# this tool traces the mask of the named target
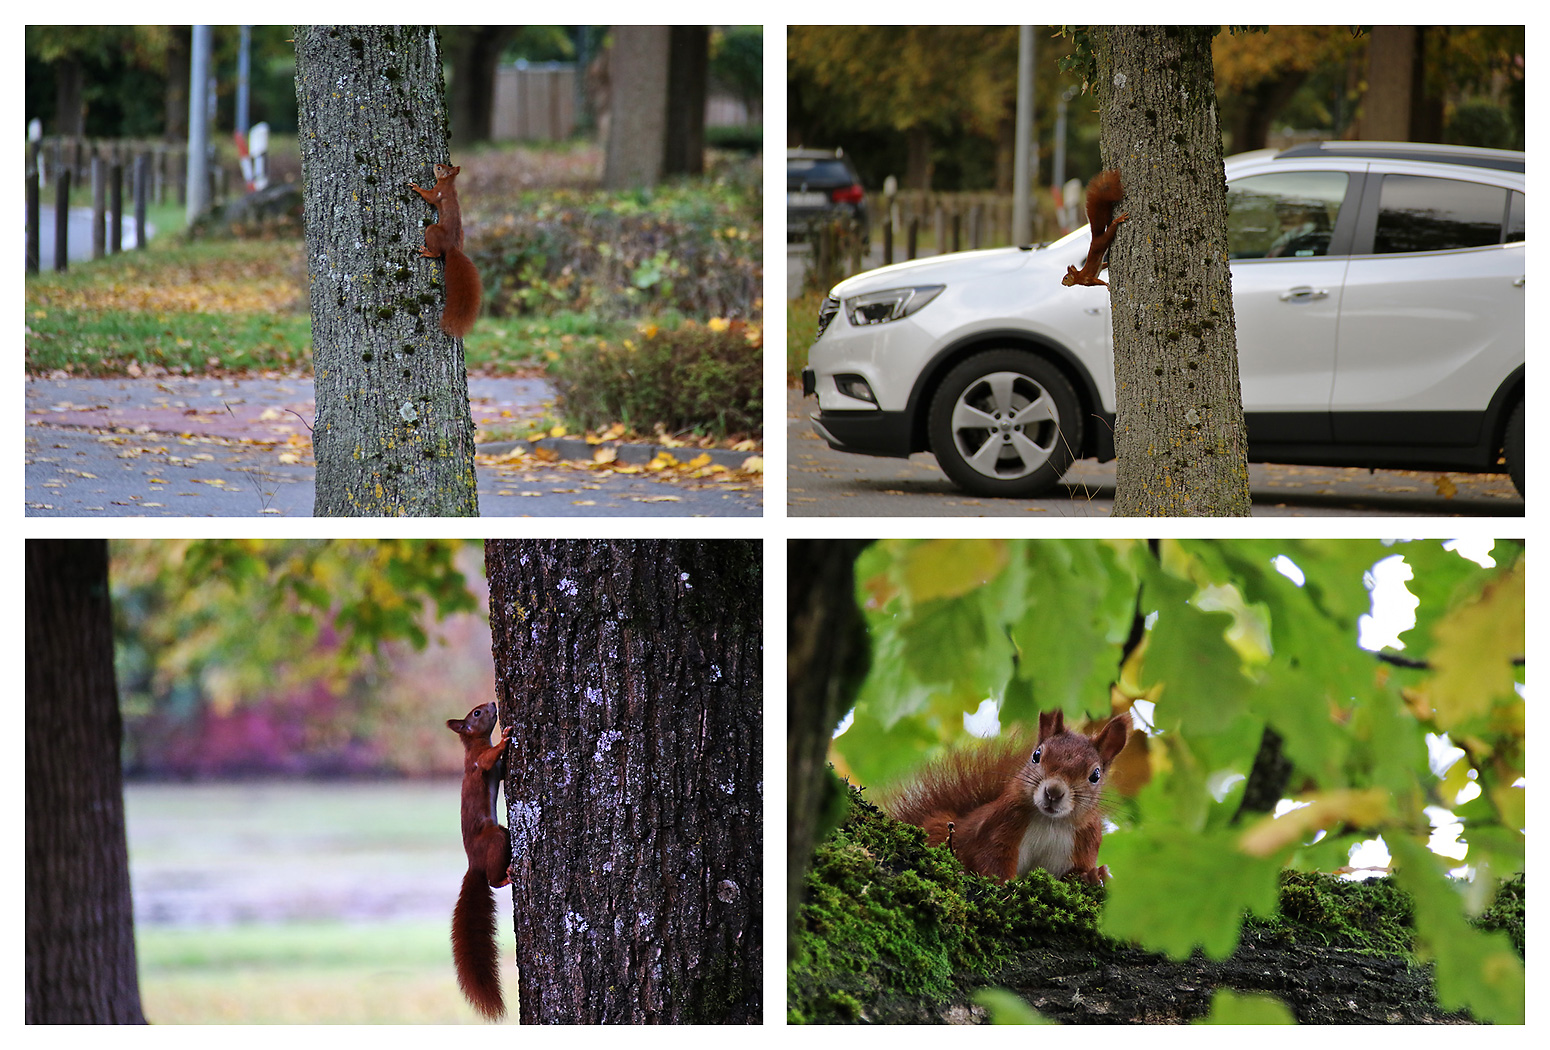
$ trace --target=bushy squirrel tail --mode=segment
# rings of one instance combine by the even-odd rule
[[[468,256],[458,248],[447,247],[444,257],[446,296],[441,328],[448,334],[460,338],[470,332],[477,318],[482,296],[482,287],[477,269]]]
[[[499,1020],[506,1014],[500,984],[498,951],[496,941],[496,913],[494,896],[482,871],[471,868],[464,876],[452,919],[451,936],[454,962],[460,988],[475,1010],[487,1020]]]

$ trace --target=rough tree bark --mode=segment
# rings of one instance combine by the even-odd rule
[[[473,436],[462,342],[441,332],[443,266],[418,254],[432,211],[408,186],[433,184],[432,163],[448,160],[440,49],[433,28],[381,26],[300,26],[295,29],[298,98],[317,411],[313,437],[317,465],[315,511],[318,516],[478,516]]]
[[[762,599],[760,546],[754,541],[490,541],[486,545],[494,658],[502,722],[513,726],[505,787],[513,844],[515,913],[521,1023],[758,1023],[762,960]]]
[[[1125,195],[1117,211],[1130,215],[1109,251],[1116,394],[1116,516],[1245,516],[1250,513],[1245,430],[1240,390],[1227,236],[1226,190],[1211,59],[1212,27],[1118,27],[1093,31],[1104,168],[1119,168]]]
[[[27,1023],[145,1023],[138,986],[120,761],[122,731],[114,669],[106,541],[31,540],[26,543],[25,740],[25,1017]]]

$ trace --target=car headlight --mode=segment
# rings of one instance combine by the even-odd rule
[[[845,299],[844,304],[848,319],[856,327],[884,324],[907,317],[925,306],[944,290],[945,285],[907,287],[862,294]]]

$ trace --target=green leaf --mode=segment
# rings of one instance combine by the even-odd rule
[[[1285,1003],[1275,997],[1263,994],[1242,994],[1226,988],[1220,988],[1215,991],[1210,1012],[1207,1016],[1194,1022],[1195,1024],[1234,1025],[1296,1024],[1295,1017]]]
[[[993,1024],[1048,1025],[1056,1023],[1037,1012],[1024,1000],[1011,991],[1001,988],[983,988],[976,992],[973,998],[976,1003],[986,1008]]]
[[[1272,915],[1277,905],[1279,860],[1247,857],[1236,849],[1236,832],[1224,831],[1193,834],[1180,826],[1158,822],[1105,836],[1099,857],[1114,873],[1101,922],[1105,935],[1131,941],[1174,958],[1184,958],[1198,948],[1214,959],[1226,958],[1236,947],[1244,914]]]
[[[1419,948],[1434,961],[1437,1002],[1448,1009],[1468,1009],[1478,1020],[1500,1024],[1523,1024],[1525,1019],[1526,990],[1524,968],[1505,933],[1485,932],[1470,926],[1463,915],[1461,894],[1443,874],[1440,859],[1420,844],[1401,834],[1385,838],[1391,853],[1398,864],[1395,879],[1413,898],[1416,937]]]

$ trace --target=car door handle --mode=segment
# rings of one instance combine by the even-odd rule
[[[1321,300],[1327,298],[1329,293],[1327,289],[1317,289],[1307,286],[1299,286],[1282,293],[1279,297],[1282,302],[1297,302]]]
[[[1525,287],[1526,275],[1518,278],[1513,282],[1514,286],[1520,288]]]

